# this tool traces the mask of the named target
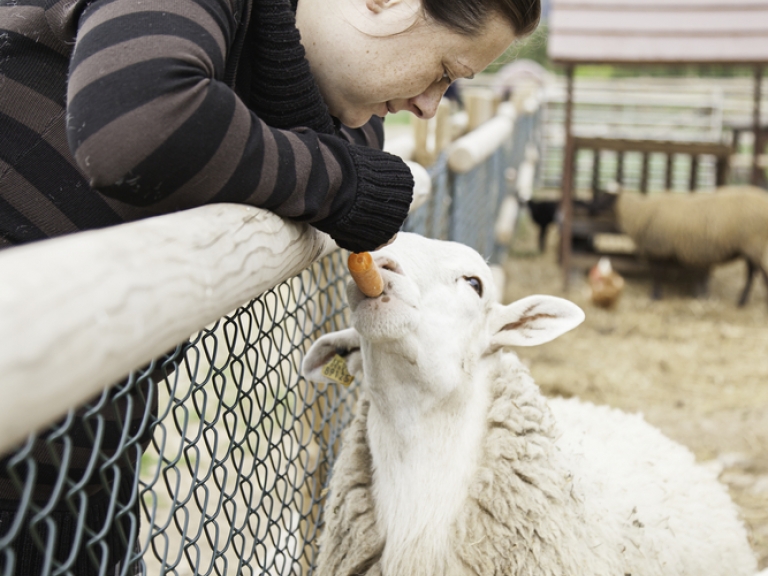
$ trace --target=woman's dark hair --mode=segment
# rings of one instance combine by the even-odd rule
[[[539,22],[541,14],[541,0],[423,0],[423,6],[426,14],[435,20],[451,28],[468,35],[475,35],[480,31],[489,16],[495,13],[500,14],[508,20],[518,37],[523,37],[534,31]]]

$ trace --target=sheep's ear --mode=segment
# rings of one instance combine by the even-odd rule
[[[316,382],[337,382],[348,385],[351,381],[351,377],[362,376],[362,359],[360,349],[360,336],[354,328],[344,330],[326,334],[313,343],[307,352],[302,363],[302,374],[306,379]]]
[[[584,312],[578,306],[567,300],[551,296],[535,295],[524,298],[506,306],[498,306],[491,315],[491,349],[507,346],[535,346],[552,340],[579,325],[585,318]]]

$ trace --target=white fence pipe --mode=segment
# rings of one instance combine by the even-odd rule
[[[0,259],[0,454],[104,389],[245,302],[298,273],[335,248],[335,242],[309,225],[288,222],[264,210],[233,204],[216,204],[109,228],[76,234],[1,251]]]
[[[414,180],[414,184],[413,197],[409,211],[411,213],[427,201],[431,193],[431,189],[432,181],[427,169],[420,164],[410,161],[405,162],[411,170]]]
[[[484,123],[476,129],[453,142],[448,150],[448,165],[451,170],[457,173],[465,173],[481,163],[497,150],[501,145],[511,137],[515,120],[514,108],[501,106],[496,116]]]
[[[0,454],[84,402],[232,310],[300,272],[337,247],[331,238],[308,225],[286,221],[265,210],[234,204],[216,204],[108,228],[80,233],[0,251]],[[429,197],[431,180],[425,168],[413,162],[407,162],[415,179],[412,211]]]
[[[385,142],[384,150],[400,157],[405,160],[411,160],[414,154],[415,146],[415,142],[413,134],[409,130],[409,132],[402,134],[392,138],[388,138]]]

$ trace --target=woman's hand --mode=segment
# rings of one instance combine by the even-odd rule
[[[395,241],[397,237],[397,233],[387,242],[377,247],[377,251],[379,249],[381,249],[391,244]]]

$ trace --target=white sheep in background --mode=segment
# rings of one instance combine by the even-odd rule
[[[491,272],[481,257],[467,246],[401,233],[393,244],[373,254],[384,275],[385,293],[368,299],[352,284],[348,293],[354,327],[319,338],[307,353],[303,368],[308,378],[323,382],[322,368],[344,356],[351,372],[363,373],[362,391],[355,418],[343,436],[341,452],[331,475],[316,575],[327,576],[587,575],[591,576],[752,575],[757,566],[734,505],[713,472],[696,465],[692,454],[635,415],[572,400],[545,400],[526,368],[508,347],[542,344],[575,327],[583,320],[583,312],[569,301],[547,296],[530,296],[504,307],[496,302]]]
[[[673,258],[690,267],[704,269],[741,257],[747,261],[747,279],[738,303],[742,307],[747,301],[755,272],[759,271],[768,287],[768,193],[759,188],[748,186],[725,186],[712,193],[668,193],[649,196],[625,192],[618,194],[615,207],[617,222],[620,229],[632,238],[640,253],[652,260]],[[654,284],[654,297],[661,297],[661,285],[657,274]]]

